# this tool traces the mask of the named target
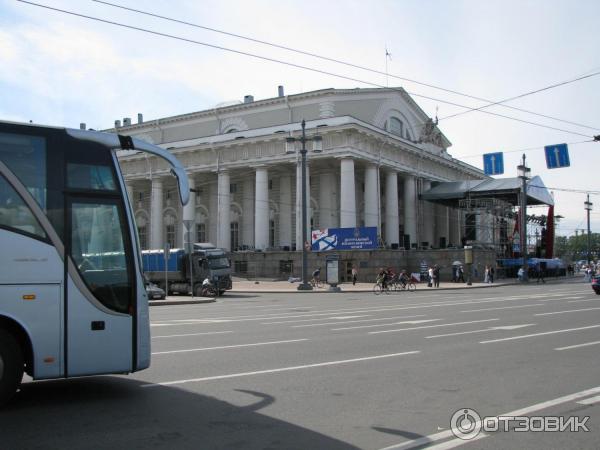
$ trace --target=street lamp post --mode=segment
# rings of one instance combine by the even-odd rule
[[[528,282],[528,264],[527,234],[527,184],[528,176],[531,170],[531,169],[526,166],[526,157],[523,153],[522,160],[522,165],[517,166],[518,176],[522,180],[521,199],[521,214],[520,218],[521,222],[520,245],[522,256],[522,261],[523,273],[522,282]]]
[[[296,153],[292,146],[296,141],[300,141],[302,145],[300,152],[301,158],[301,186],[302,192],[301,196],[302,222],[302,283],[299,284],[297,290],[312,290],[312,287],[308,281],[307,241],[307,214],[306,175],[306,157],[307,153],[306,146],[306,142],[313,141],[313,151],[318,153],[322,151],[322,136],[316,135],[311,138],[306,137],[305,129],[306,125],[305,120],[302,120],[301,126],[302,128],[302,136],[299,138],[290,137],[286,138],[286,154]]]
[[[588,201],[584,202],[586,213],[587,211],[587,260],[588,266],[590,265],[591,257],[591,241],[590,218],[590,213],[592,209],[592,204],[590,201],[589,194],[587,194],[587,200]]]

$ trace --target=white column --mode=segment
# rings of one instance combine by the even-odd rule
[[[331,173],[322,173],[319,177],[319,226],[322,228],[334,228],[336,211],[335,210],[335,176]]]
[[[364,212],[364,218],[365,226],[370,227],[378,227],[378,235],[380,232],[379,213],[378,209],[379,205],[379,196],[377,178],[378,174],[378,170],[377,166],[373,164],[369,164],[365,169],[365,181],[364,204],[365,205]]]
[[[151,249],[161,249],[164,247],[163,232],[163,186],[162,179],[157,178],[152,179],[151,194],[151,216],[150,220],[151,238]]]
[[[340,209],[340,227],[345,228],[352,228],[356,227],[356,205],[355,188],[354,161],[350,158],[345,158],[341,160]]]
[[[218,232],[218,225],[219,221],[218,208],[219,204],[218,199],[218,183],[213,177],[208,187],[208,196],[207,200],[208,206],[208,212],[209,216],[207,219],[207,232],[208,242],[212,243],[216,245]]]
[[[434,211],[433,204],[427,201],[423,200],[423,233],[423,237],[422,241],[427,241],[429,246],[435,246],[435,234],[434,232],[435,228],[435,224]],[[427,180],[423,180],[423,192],[427,192],[431,187],[431,181]]]
[[[242,227],[242,244],[254,248],[254,214],[255,210],[254,181],[251,177],[244,179],[243,186],[243,197],[242,206],[243,210]]]
[[[268,173],[267,168],[256,168],[255,195],[255,249],[265,250],[269,244],[269,209],[268,186]]]
[[[217,192],[218,198],[217,205],[218,203],[217,243],[217,247],[230,251],[231,250],[230,207],[230,178],[229,173],[225,171],[218,172],[218,187]]]
[[[302,240],[302,178],[301,161],[299,160],[297,165],[296,174],[296,250],[301,250],[303,245]],[[311,239],[310,214],[310,172],[308,162],[306,164],[306,191],[307,213],[307,239],[310,243]]]
[[[288,246],[291,250],[292,236],[292,223],[291,219],[292,215],[292,200],[291,177],[288,175],[284,175],[280,177],[279,184],[279,243],[281,247]]]
[[[182,237],[181,242],[185,244],[187,242],[186,235],[187,230],[183,221],[188,220],[193,220],[190,227],[192,244],[196,238],[195,233],[195,215],[196,197],[196,193],[192,191],[195,187],[195,181],[193,175],[189,174],[188,179],[190,191],[190,198],[188,203],[183,208],[182,215],[183,219],[181,225],[181,235]]]
[[[388,245],[399,244],[399,218],[398,195],[398,181],[396,172],[388,172],[386,176],[386,225],[385,229],[386,233],[385,240]]]
[[[417,219],[416,208],[417,204],[416,193],[416,184],[415,186],[416,179],[412,176],[406,175],[404,178],[403,206],[404,212],[404,233],[410,236],[410,244],[417,243]]]

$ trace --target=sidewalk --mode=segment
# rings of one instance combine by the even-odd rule
[[[234,278],[231,292],[235,292],[240,293],[244,292],[259,293],[297,293],[301,294],[320,293],[327,293],[329,286],[325,284],[323,288],[314,289],[311,291],[298,291],[297,288],[300,283],[296,282],[292,283],[285,281],[260,280],[254,281],[255,280],[238,279]],[[417,283],[417,291],[434,291],[439,290],[462,289],[484,288],[514,284],[518,284],[515,279],[505,279],[492,283],[474,282],[469,286],[465,283],[441,282],[439,288],[431,288],[427,287],[427,283]],[[338,285],[342,292],[372,292],[375,282],[369,283],[357,283],[353,287],[352,283],[343,283]]]
[[[228,295],[232,294],[249,293],[255,294],[260,293],[286,293],[307,294],[324,293],[333,294],[337,293],[328,290],[328,284],[324,287],[310,291],[297,291],[298,283],[291,283],[287,281],[276,281],[267,279],[259,280],[250,280],[233,277],[233,289],[229,291],[221,298],[226,300]],[[489,288],[520,284],[515,278],[497,280],[493,283],[473,282],[470,286],[465,283],[441,282],[439,288],[429,288],[426,283],[417,283],[416,293],[423,292],[432,292],[442,290],[475,289],[482,288]],[[153,300],[149,301],[150,306],[212,303],[217,300],[213,298],[181,296],[170,296],[165,300]],[[372,293],[374,283],[358,283],[354,286],[350,283],[343,283],[339,285],[342,293]],[[577,276],[573,277],[546,278],[547,284],[552,284],[570,282],[584,282],[583,277]],[[405,291],[390,291],[390,294],[401,294]],[[535,280],[531,280],[529,285],[536,285]]]

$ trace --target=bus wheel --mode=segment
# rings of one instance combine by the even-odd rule
[[[4,405],[13,396],[20,386],[24,370],[24,364],[22,352],[20,347],[13,335],[4,330],[0,330],[0,406]]]

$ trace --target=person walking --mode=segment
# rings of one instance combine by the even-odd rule
[[[523,281],[524,272],[524,268],[521,266],[517,272],[518,278],[519,281]]]
[[[439,288],[440,278],[440,269],[438,265],[435,265],[433,269],[433,283],[435,288]]]
[[[484,271],[484,281],[486,284],[490,282],[489,279],[490,274],[489,271],[489,267],[490,266],[486,265]]]
[[[495,270],[493,266],[490,266],[489,271],[489,282],[492,283],[494,282]]]
[[[465,283],[464,274],[464,269],[462,265],[458,267],[458,276],[457,281],[464,283]]]
[[[434,271],[433,267],[430,266],[428,269],[428,287],[432,287],[433,285],[433,278],[434,274],[433,269]]]
[[[538,285],[541,279],[542,283],[545,283],[544,274],[544,269],[541,263],[538,263],[536,267],[537,271],[537,281]]]
[[[358,270],[355,264],[354,266],[353,264],[352,269],[352,273],[351,271],[352,277],[352,282],[353,286],[356,284],[358,275]]]

